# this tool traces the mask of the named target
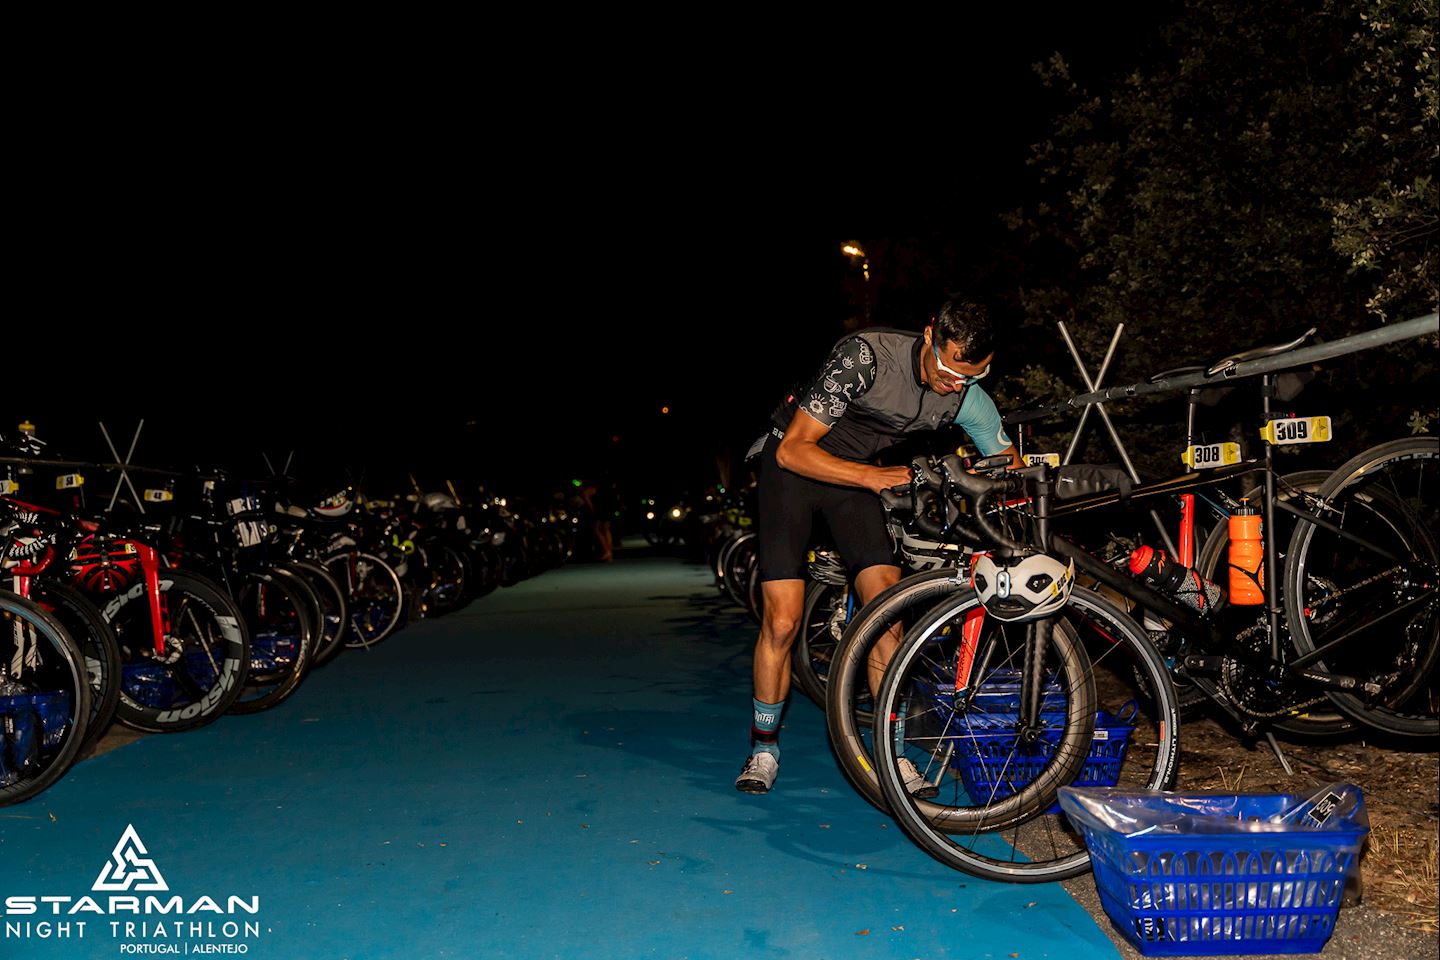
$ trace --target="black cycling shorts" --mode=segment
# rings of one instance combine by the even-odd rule
[[[758,508],[757,531],[760,581],[806,578],[807,551],[812,547],[812,535],[816,514],[823,516],[835,545],[852,576],[872,565],[897,565],[879,497],[867,489],[817,482],[781,468],[774,458],[779,439],[772,430],[762,449],[758,483]]]

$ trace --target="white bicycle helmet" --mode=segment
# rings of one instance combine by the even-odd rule
[[[1048,555],[1038,554],[1015,561],[997,561],[989,553],[978,556],[972,570],[971,583],[987,611],[998,619],[1009,622],[1025,621],[1045,617],[1059,610],[1067,601],[1074,583],[1075,571],[1073,559],[1068,566]]]

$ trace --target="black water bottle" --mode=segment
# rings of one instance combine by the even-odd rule
[[[1176,601],[1207,616],[1219,602],[1223,593],[1217,585],[1201,577],[1194,569],[1186,567],[1170,558],[1164,550],[1156,550],[1148,546],[1141,546],[1131,553],[1129,564],[1129,569],[1132,575],[1163,593],[1173,597]]]

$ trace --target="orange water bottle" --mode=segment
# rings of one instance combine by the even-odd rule
[[[1264,603],[1264,552],[1262,538],[1261,518],[1257,509],[1249,505],[1248,499],[1242,499],[1240,506],[1233,512],[1228,521],[1229,546],[1228,551],[1229,572],[1228,577],[1229,599],[1232,605],[1258,605]]]

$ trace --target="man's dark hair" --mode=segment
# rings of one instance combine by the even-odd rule
[[[935,321],[932,338],[939,347],[951,342],[958,349],[964,362],[973,363],[983,359],[994,352],[992,327],[988,313],[983,306],[962,297],[954,297],[947,301],[941,308]]]

